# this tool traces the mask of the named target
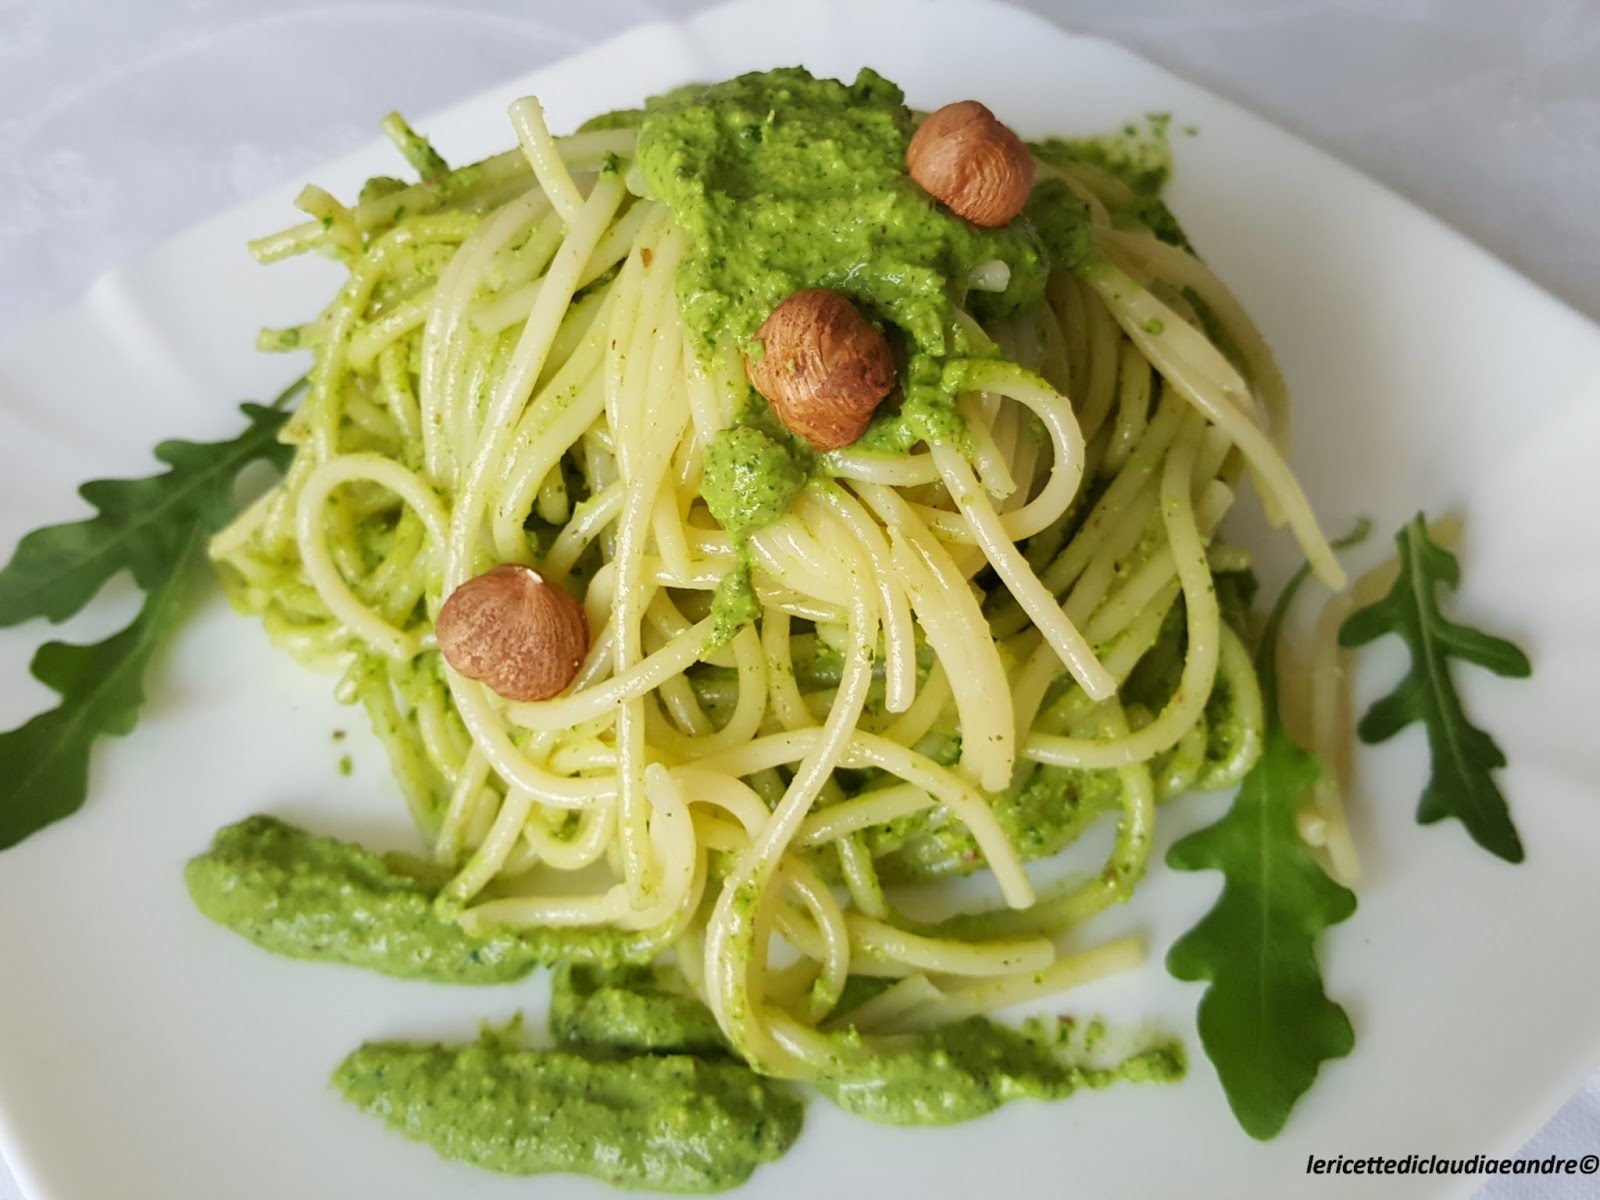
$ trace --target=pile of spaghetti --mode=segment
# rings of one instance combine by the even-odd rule
[[[671,961],[748,1061],[770,1074],[815,1078],[842,1043],[827,1035],[850,976],[892,981],[847,1017],[864,1034],[922,1029],[1054,991],[1138,960],[1131,940],[1061,954],[1062,935],[1128,894],[1145,869],[1156,803],[1175,793],[1236,783],[1259,751],[1261,696],[1230,605],[1248,576],[1248,556],[1213,537],[1246,475],[1326,579],[1340,573],[1283,458],[1288,432],[1283,384],[1258,333],[1155,198],[1161,172],[1144,149],[1052,141],[1028,147],[1021,215],[976,226],[912,179],[905,158],[919,119],[870,71],[849,86],[786,70],[679,93],[556,139],[533,99],[512,106],[519,148],[455,172],[395,117],[389,127],[424,182],[371,181],[353,207],[307,188],[309,223],[255,244],[263,261],[320,249],[349,265],[343,290],[307,325],[262,335],[268,347],[313,349],[308,392],[283,434],[297,449],[286,476],[212,545],[233,599],[303,661],[340,672],[338,696],[366,708],[433,858],[451,873],[436,910],[468,931],[567,929],[566,953]],[[764,319],[794,292],[821,288],[845,297],[893,351],[894,385],[857,441],[820,450],[786,427],[748,380]],[[547,699],[511,699],[446,662],[434,626],[451,595],[504,563],[581,604],[587,633],[565,688]],[[1118,823],[1109,860],[1084,878],[1037,890],[1023,863],[1055,853],[1104,815]],[[994,894],[932,921],[905,915],[905,888],[986,871]]]

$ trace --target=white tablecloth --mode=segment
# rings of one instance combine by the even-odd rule
[[[693,12],[702,0],[460,0],[455,5],[340,0],[0,0],[0,332],[12,330],[76,296],[103,270],[203,218],[373,137],[377,119],[391,108],[420,115],[644,20]],[[1109,36],[1277,121],[1398,189],[1591,316],[1600,309],[1600,3],[1581,0],[1020,0],[1068,27]],[[1579,1155],[1600,1149],[1599,1075],[1527,1145],[1527,1156]],[[1485,1200],[1594,1196],[1592,1180],[1570,1176],[1564,1184],[1497,1182],[1483,1190]],[[16,1187],[0,1162],[0,1200],[19,1200]],[[129,1164],[130,1196],[137,1195],[137,1164]]]

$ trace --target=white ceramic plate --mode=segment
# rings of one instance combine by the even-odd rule
[[[1194,1068],[1181,1087],[1123,1087],[1054,1105],[1020,1104],[965,1127],[924,1131],[872,1127],[815,1103],[795,1151],[755,1175],[748,1196],[859,1196],[893,1185],[911,1196],[981,1194],[1001,1175],[1028,1194],[1278,1196],[1300,1192],[1308,1155],[1512,1153],[1600,1061],[1600,814],[1593,784],[1600,767],[1589,702],[1600,661],[1591,494],[1600,441],[1600,331],[1403,201],[1274,128],[1118,49],[1001,7],[812,1],[718,9],[681,25],[652,25],[423,122],[455,161],[509,145],[504,106],[518,94],[539,93],[557,129],[681,82],[794,62],[847,77],[868,63],[900,82],[918,106],[977,95],[1025,134],[1103,131],[1153,109],[1176,113],[1178,174],[1170,198],[1200,248],[1262,323],[1296,395],[1297,469],[1331,530],[1366,512],[1386,531],[1416,510],[1462,509],[1469,521],[1462,612],[1523,642],[1539,668],[1532,684],[1462,673],[1467,702],[1511,755],[1502,781],[1529,850],[1515,869],[1476,850],[1455,823],[1421,830],[1410,817],[1426,766],[1420,734],[1359,756],[1358,832],[1370,874],[1357,915],[1323,942],[1327,982],[1358,1028],[1357,1052],[1328,1068],[1277,1141],[1257,1145],[1238,1130],[1192,1033],[1199,988],[1171,981],[1160,964],[1168,944],[1211,905],[1219,879],[1156,868],[1131,905],[1104,920],[1105,934],[1138,929],[1153,948],[1147,968],[1071,996],[1070,1009],[1130,1022],[1161,1021],[1189,1038]],[[406,845],[405,816],[359,713],[332,704],[327,680],[306,675],[213,595],[148,682],[150,699],[137,735],[97,750],[87,809],[0,856],[0,1149],[30,1197],[234,1198],[604,1196],[608,1190],[580,1179],[512,1180],[445,1163],[340,1102],[325,1082],[330,1068],[363,1039],[400,1036],[470,1037],[476,1021],[543,1006],[539,984],[480,990],[425,986],[273,958],[202,920],[187,903],[180,867],[222,824],[261,809],[380,845]],[[299,320],[320,306],[338,276],[326,263],[255,267],[242,243],[291,220],[296,181],[102,280],[82,303],[0,349],[0,548],[36,524],[75,516],[72,487],[87,477],[148,473],[148,448],[162,436],[217,437],[237,428],[236,399],[270,396],[298,367],[252,351],[256,327]],[[42,625],[0,634],[0,725],[11,727],[52,699],[24,670]],[[311,174],[340,195],[395,163],[377,147]],[[1470,1182],[1393,1176],[1362,1180],[1365,1197],[1465,1193]],[[129,615],[132,591],[116,589],[65,633],[84,641]],[[1364,653],[1359,693],[1371,699],[1401,668],[1394,645]],[[1164,810],[1162,842],[1217,815],[1216,798]],[[1274,581],[1293,555],[1284,537],[1250,532]]]

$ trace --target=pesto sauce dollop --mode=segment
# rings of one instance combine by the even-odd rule
[[[609,964],[647,960],[659,949],[641,935],[618,930],[548,927],[474,937],[435,912],[438,882],[392,869],[383,857],[355,844],[309,832],[270,816],[257,815],[218,831],[209,850],[188,862],[184,882],[202,914],[264,948],[287,957],[360,966],[396,977],[465,984],[496,984],[522,978],[537,965],[569,961]]]
[[[501,1032],[485,1028],[477,1042],[454,1046],[393,1041],[370,1043],[348,1055],[332,1078],[347,1100],[449,1158],[507,1174],[579,1171],[621,1186],[676,1192],[721,1190],[741,1183],[762,1163],[780,1157],[797,1138],[803,1118],[801,1100],[783,1083],[762,1078],[734,1056],[708,1010],[656,967],[559,968],[553,980],[549,1026],[555,1048],[523,1046],[517,1021]],[[1080,1088],[1126,1082],[1169,1082],[1181,1079],[1186,1068],[1181,1044],[1163,1039],[1106,1066],[1086,1061],[1105,1029],[1100,1022],[1032,1021],[1017,1029],[977,1016],[943,1028],[890,1038],[863,1057],[861,1037],[851,1028],[830,1036],[839,1054],[814,1085],[845,1111],[879,1123],[938,1126],[974,1119],[1016,1099],[1062,1100]],[[857,1002],[885,982],[855,978],[849,990]]]
[[[674,1051],[706,1054],[731,1053],[726,1040],[710,1011],[693,996],[668,985],[661,970],[649,965],[627,965],[610,969],[581,964],[562,964],[553,974],[549,1030],[558,1042],[597,1044],[630,1051]]]
[[[783,1086],[763,1079],[739,1061],[674,1053],[615,1056],[599,1048],[524,1048],[507,1035],[486,1031],[477,1042],[459,1046],[389,1042],[370,1043],[351,1053],[336,1070],[332,1080],[347,1100],[449,1159],[515,1176],[567,1171],[586,1174],[620,1187],[679,1193],[714,1193],[743,1183],[757,1166],[780,1157],[797,1138],[803,1119],[802,1103]]]
[[[822,286],[846,295],[904,349],[899,400],[883,405],[858,447],[901,455],[921,440],[964,444],[965,430],[941,371],[946,357],[971,351],[954,319],[957,304],[969,304],[982,315],[1002,315],[1041,301],[1048,268],[1043,244],[1027,219],[993,230],[972,225],[938,204],[911,179],[904,161],[914,122],[899,87],[864,68],[851,85],[789,68],[753,74],[654,101],[639,113],[637,165],[649,196],[667,205],[690,241],[676,278],[680,314],[704,351],[721,342],[744,354],[761,351],[752,335],[774,308],[796,290]],[[789,483],[823,469],[805,446],[777,425],[764,401],[751,392],[736,414],[737,428],[760,427],[775,446],[788,451],[787,464],[762,447],[745,457],[745,482],[766,475],[762,504],[731,508],[728,491],[708,467],[705,498],[720,521],[725,511],[738,523],[730,532],[753,532],[785,513],[794,496]],[[1009,267],[1009,283],[1001,293],[967,293],[972,268],[995,259]]]
[[[540,929],[476,940],[434,913],[435,884],[389,867],[380,856],[349,843],[308,833],[272,817],[258,816],[221,830],[211,850],[190,861],[185,879],[201,912],[268,949],[294,957],[359,965],[398,977],[481,984],[516,980],[540,963],[556,963],[549,1022],[556,1048],[524,1047],[512,1028],[461,1046],[374,1041],[348,1055],[332,1078],[347,1100],[450,1159],[505,1173],[581,1172],[623,1187],[705,1193],[735,1186],[793,1144],[804,1118],[801,1102],[785,1085],[760,1077],[733,1054],[709,1010],[655,967],[624,961],[656,950],[626,933]],[[1037,1030],[1015,1030],[980,1017],[897,1041],[884,1053],[861,1058],[853,1030],[835,1035],[842,1054],[816,1086],[843,1108],[872,1120],[897,1124],[942,1124],[972,1119],[1016,1098],[1061,1099],[1082,1086],[1177,1079],[1184,1069],[1180,1046],[1161,1044],[1106,1068],[1066,1061]]]
[[[506,1174],[578,1172],[624,1187],[673,1192],[715,1192],[740,1184],[762,1163],[781,1156],[798,1136],[804,1115],[800,1100],[784,1083],[763,1079],[732,1054],[709,1011],[654,966],[608,968],[565,963],[554,972],[548,1026],[555,1048],[523,1046],[519,1020],[499,1032],[485,1027],[477,1042],[456,1046],[392,1041],[366,1044],[342,1061],[332,1079],[348,1101],[449,1158]]]
[[[1184,1077],[1185,1061],[1181,1045],[1173,1040],[1144,1049],[1111,1066],[1088,1066],[1061,1055],[1062,1038],[1049,1035],[1041,1022],[1017,1030],[981,1017],[975,1017],[908,1038],[901,1048],[888,1050],[854,1065],[844,1065],[817,1082],[817,1087],[842,1109],[875,1122],[903,1125],[941,1125],[971,1120],[1017,1099],[1062,1100],[1083,1087],[1102,1088],[1117,1082],[1174,1082]]]
[[[900,88],[867,68],[851,83],[815,78],[799,67],[740,76],[646,110],[640,129],[636,159],[650,196],[667,204],[692,243],[677,275],[680,309],[686,324],[708,344],[730,337],[741,350],[774,307],[798,288],[827,287],[847,295],[870,317],[902,329],[916,352],[941,356],[951,351],[947,330],[971,269],[984,261],[1003,260],[1012,273],[1005,292],[984,296],[989,310],[1002,314],[1041,300],[1047,266],[1038,240],[1025,220],[992,230],[972,225],[940,206],[910,179],[904,158],[914,124]]]
[[[712,516],[736,539],[775,522],[784,515],[805,483],[805,472],[790,449],[753,425],[736,425],[716,433],[705,450],[702,495]]]

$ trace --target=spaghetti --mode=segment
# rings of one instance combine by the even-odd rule
[[[866,72],[852,87],[779,71],[720,85],[556,139],[531,98],[511,108],[519,149],[453,173],[398,120],[389,129],[433,176],[415,187],[375,180],[352,208],[310,189],[301,200],[313,221],[255,244],[263,261],[317,249],[343,258],[350,278],[315,321],[262,342],[313,348],[309,393],[284,432],[297,451],[285,479],[212,544],[233,598],[304,661],[340,671],[339,698],[365,706],[434,858],[452,872],[437,907],[470,933],[549,926],[633,931],[638,954],[670,956],[741,1054],[766,1073],[815,1079],[889,1035],[1030,999],[1138,961],[1129,940],[1066,956],[1057,937],[1126,895],[1144,871],[1157,801],[1189,787],[1223,788],[1248,770],[1259,744],[1261,702],[1247,654],[1223,613],[1236,579],[1214,534],[1247,471],[1325,578],[1339,571],[1287,466],[1283,385],[1260,336],[1226,290],[1101,156],[1041,145],[1026,219],[976,235],[902,177],[912,118],[894,88]],[[741,368],[754,322],[795,286],[839,286],[901,341],[902,393],[855,446],[813,455],[775,427]],[[582,601],[593,638],[570,689],[551,700],[510,702],[450,669],[436,649],[432,623],[455,588],[499,562],[526,563]],[[884,208],[939,223],[935,255],[877,273],[828,256],[882,161]],[[828,192],[825,161],[809,207],[762,179],[786,132],[803,144],[825,117],[853,189]],[[1085,881],[1041,894],[1024,868],[1112,811],[1119,822],[1109,860]],[[935,923],[905,915],[898,887],[983,869],[999,902]],[[757,472],[733,523],[715,478],[736,429],[754,430],[794,468],[790,487]],[[728,168],[738,185],[685,172],[683,132],[725,138],[701,161]],[[893,981],[853,1016],[839,1005],[852,975]],[[800,238],[741,254],[725,242],[781,226]],[[773,116],[753,136],[731,114],[768,99]],[[871,1032],[848,1044],[827,1032],[842,1023]]]

